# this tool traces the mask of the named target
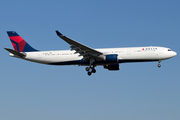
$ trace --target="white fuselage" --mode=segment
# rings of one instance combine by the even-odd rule
[[[149,47],[136,47],[120,48],[116,48],[98,49],[94,49],[103,53],[103,55],[113,54],[117,54],[118,55],[118,59],[117,63],[130,62],[139,62],[152,61],[156,61],[168,59],[175,56],[177,53],[168,48],[162,47],[151,46]],[[30,61],[44,64],[57,65],[89,65],[89,63],[84,60],[82,56],[81,57],[79,53],[75,53],[75,51],[73,50],[61,50],[57,51],[43,51],[29,52],[25,52],[26,56],[24,59]],[[110,64],[112,63],[108,63],[102,60],[98,61],[96,61],[96,65],[103,65]],[[9,55],[15,57],[17,57],[12,54]]]

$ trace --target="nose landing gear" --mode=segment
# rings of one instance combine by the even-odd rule
[[[161,66],[160,62],[161,64],[161,59],[160,61],[159,59],[158,64],[159,69]]]
[[[158,65],[159,69],[161,66],[159,63]]]

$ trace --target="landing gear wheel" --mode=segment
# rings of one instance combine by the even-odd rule
[[[92,73],[90,72],[88,72],[89,77]]]
[[[161,66],[159,63],[158,65],[159,69]]]
[[[161,64],[161,60],[159,60],[158,63],[159,63],[158,65],[159,69],[161,67],[160,62]]]
[[[92,69],[92,73],[96,73],[96,70],[94,69]]]
[[[90,65],[90,68],[93,69],[94,67],[94,65]]]
[[[95,61],[95,58],[91,57],[89,59],[89,67],[86,67],[87,74],[90,76],[91,74],[96,72],[95,68],[94,70],[95,64],[94,65]]]
[[[88,67],[86,67],[86,71],[89,71],[91,69]]]

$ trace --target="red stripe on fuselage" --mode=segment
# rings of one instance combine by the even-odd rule
[[[23,52],[24,46],[25,48],[26,41],[22,40],[24,39],[19,36],[12,36],[10,37],[9,38],[17,43],[18,43],[19,48],[19,52]],[[17,50],[17,46],[16,45],[13,45],[15,50]],[[14,47],[16,46],[16,48]],[[12,44],[13,44],[13,43],[12,42]]]

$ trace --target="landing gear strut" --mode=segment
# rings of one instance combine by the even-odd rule
[[[94,58],[90,58],[90,66],[88,67],[86,67],[87,74],[90,76],[92,73],[96,73],[95,66],[94,64],[95,60]]]
[[[162,60],[159,60],[158,65],[159,69],[161,67],[161,63],[160,65],[161,61]]]

